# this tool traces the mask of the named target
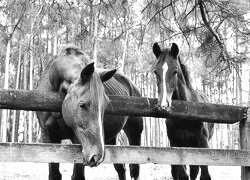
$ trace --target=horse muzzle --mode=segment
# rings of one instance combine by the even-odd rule
[[[87,156],[83,154],[83,165],[86,166],[95,167],[102,163],[104,159],[104,153],[100,154],[101,153],[97,154],[93,153],[91,154],[88,156]]]
[[[172,102],[171,99],[169,100],[163,100],[158,102],[157,107],[159,110],[165,110],[170,111],[171,106]]]

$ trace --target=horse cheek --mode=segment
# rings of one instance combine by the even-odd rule
[[[65,122],[68,126],[72,128],[73,126],[74,128],[74,123],[75,123],[73,119],[74,119],[74,114],[75,114],[74,110],[76,105],[73,103],[72,98],[73,97],[68,97],[68,98],[64,100],[62,107],[62,112],[63,118]]]

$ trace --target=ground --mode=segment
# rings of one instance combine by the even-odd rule
[[[47,180],[48,174],[48,164],[32,163],[0,163],[0,179],[3,180]],[[141,166],[141,180],[172,180],[170,172],[171,172],[170,166],[168,165],[145,164]],[[111,164],[102,164],[97,167],[93,168],[86,168],[86,180],[117,180],[118,178],[116,172]],[[209,170],[213,180],[240,180],[240,167],[234,167],[232,166],[228,167],[210,166]],[[71,175],[73,166],[72,164],[62,164],[60,168],[61,172],[63,176],[63,180],[70,180]],[[129,177],[129,174],[126,176]]]

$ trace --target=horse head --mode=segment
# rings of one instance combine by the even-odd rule
[[[157,79],[158,93],[158,106],[165,109],[170,110],[172,99],[173,94],[177,87],[178,79],[178,73],[180,70],[179,64],[178,60],[179,50],[178,46],[174,43],[172,45],[170,49],[167,49],[161,50],[160,46],[156,43],[153,46],[153,52],[157,59],[157,61],[153,67],[152,70],[153,70],[155,74]]]
[[[62,107],[62,114],[65,122],[73,131],[75,135],[79,141],[82,147],[83,165],[96,166],[102,162],[104,158],[104,137],[103,122],[104,112],[109,102],[109,99],[105,92],[104,88],[103,83],[112,77],[117,70],[108,71],[100,76],[94,69],[94,62],[86,66],[81,72],[79,76],[68,88],[67,93],[63,102]]]

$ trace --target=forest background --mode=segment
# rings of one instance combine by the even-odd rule
[[[58,54],[61,48],[67,44],[72,43],[78,46],[90,56],[96,63],[98,67],[109,68],[117,68],[125,73],[137,86],[144,97],[157,97],[157,90],[155,77],[149,69],[156,60],[152,52],[152,44],[157,41],[162,47],[169,47],[173,41],[179,45],[182,58],[189,70],[194,88],[207,94],[211,103],[250,106],[250,66],[249,62],[250,52],[250,2],[246,0],[237,1],[231,0],[86,0],[82,1],[78,0],[0,0],[0,88],[11,89],[21,89],[30,90],[35,89],[43,71],[48,63]],[[1,142],[38,142],[40,130],[36,116],[34,112],[7,110],[0,110]],[[165,123],[165,119],[145,118],[142,145],[151,146],[168,146]],[[214,135],[210,143],[210,148],[238,148],[239,134],[238,124],[230,125],[216,124]],[[118,139],[121,144],[126,143],[122,132]]]

